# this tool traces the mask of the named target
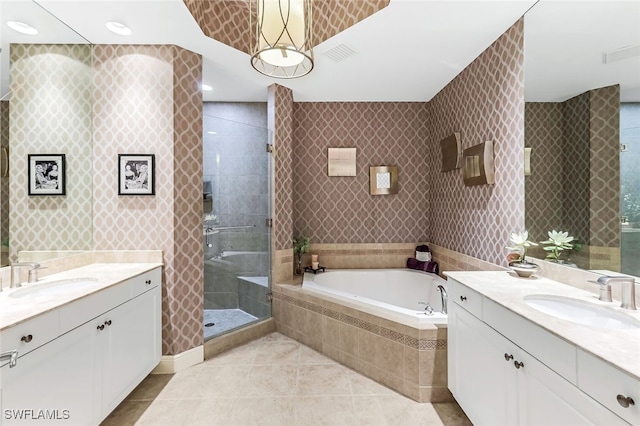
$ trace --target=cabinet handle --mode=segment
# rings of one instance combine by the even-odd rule
[[[100,324],[102,325],[98,325],[97,328],[97,329],[101,331],[104,330],[105,326],[104,324]]]
[[[467,300],[467,297],[465,296],[460,296],[460,300],[464,302],[465,301]]]
[[[110,326],[112,323],[112,321],[110,320],[106,320],[104,324],[107,326]]]
[[[520,362],[516,360],[515,362],[514,360],[514,365],[516,369],[519,369],[524,367],[524,363],[522,362]]]
[[[33,337],[30,333],[29,335],[22,336],[21,341],[25,343],[30,343],[32,341]]]
[[[151,280],[147,280],[144,282],[148,285],[151,285]]]
[[[620,405],[625,408],[627,408],[630,406],[635,405],[634,401],[631,397],[627,397],[620,394],[617,395],[617,400]]]
[[[513,355],[505,353],[504,356],[505,360],[508,361],[512,360],[513,359]]]

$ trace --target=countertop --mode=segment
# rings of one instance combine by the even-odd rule
[[[620,301],[615,301],[610,303],[602,302],[592,293],[542,277],[520,278],[511,273],[504,271],[451,271],[444,274],[513,312],[518,314],[564,340],[622,370],[640,380],[640,328],[613,330],[599,329],[565,320],[543,313],[527,305],[524,300],[526,295],[543,294],[569,297],[591,302],[601,306],[607,306],[640,320],[640,310],[632,311],[620,308]]]
[[[19,288],[11,289],[6,287],[0,294],[0,331],[49,311],[100,291],[163,265],[159,263],[95,263],[89,265],[50,275],[40,280],[36,283],[24,284]],[[9,296],[14,292],[21,289],[44,284],[54,281],[80,278],[90,278],[95,280],[89,281],[84,285],[71,288],[67,291],[47,294],[32,295],[28,297],[14,298]]]

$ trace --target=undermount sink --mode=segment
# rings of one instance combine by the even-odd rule
[[[97,282],[97,278],[71,278],[39,283],[29,284],[9,294],[9,298],[19,298],[32,297],[46,295],[47,297],[60,295],[80,287]]]
[[[576,323],[602,329],[629,329],[640,328],[640,320],[608,307],[596,305],[596,304],[572,298],[552,295],[531,295],[524,297],[525,303],[529,306],[539,311],[549,315]]]

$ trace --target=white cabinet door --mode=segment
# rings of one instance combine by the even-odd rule
[[[102,408],[105,417],[123,400],[158,363],[161,354],[160,329],[160,288],[156,287],[116,308],[104,315],[104,340],[101,344],[103,353],[102,394]]]
[[[592,425],[628,425],[623,420],[557,374],[522,349],[516,356],[524,365],[517,371],[518,383],[518,389],[519,425],[565,426]]]
[[[517,425],[516,394],[516,380],[512,358],[515,354],[516,346],[458,305],[454,303],[450,307],[448,333],[449,373],[449,387],[458,402],[472,422],[479,425]]]
[[[95,388],[92,376],[98,359],[93,342],[96,336],[96,330],[92,323],[88,323],[63,335],[49,343],[19,358],[18,363],[13,369],[6,364],[0,372],[2,380],[2,425],[84,425],[93,424],[94,412]]]

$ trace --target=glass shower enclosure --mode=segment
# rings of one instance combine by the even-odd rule
[[[240,108],[242,119],[252,123],[229,120],[229,106],[208,108],[205,103],[203,149],[204,162],[203,173],[203,233],[204,255],[204,336],[206,340],[237,329],[271,316],[270,289],[270,228],[267,223],[270,210],[270,183],[271,157],[266,148],[269,138],[269,133],[266,127],[266,106],[263,114],[260,104],[236,105],[234,109]],[[225,118],[213,115],[220,107]]]

